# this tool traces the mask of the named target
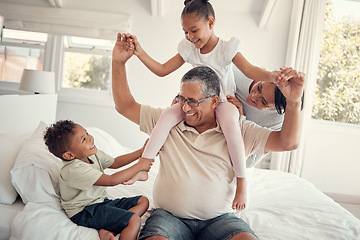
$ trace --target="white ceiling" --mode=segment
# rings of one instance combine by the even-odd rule
[[[239,12],[246,12],[259,13],[268,0],[211,0],[210,2],[212,3],[215,9],[224,9]],[[100,0],[0,0],[0,2],[25,5],[45,7],[73,8],[78,5],[88,6]],[[177,5],[183,6],[183,0],[130,0],[135,1],[144,5],[147,7],[151,7],[151,5],[156,5],[163,9],[163,11],[167,11],[166,10],[165,6],[179,6]],[[113,3],[119,4],[119,2],[123,2],[123,6],[130,1],[129,0],[125,1],[121,0],[101,0],[102,4],[109,7],[109,12],[113,11]]]
[[[183,8],[183,0],[100,0],[102,1],[96,0],[0,0],[0,3],[6,3],[17,4],[41,7],[72,9],[93,10],[98,10],[99,2],[101,2],[101,11],[110,12],[118,11],[125,8],[128,4],[132,4],[135,2],[141,6],[144,6],[152,16],[156,17],[164,15],[171,8]],[[259,27],[265,27],[277,0],[210,0],[215,9],[220,9],[234,12],[245,13],[251,13],[259,15]]]

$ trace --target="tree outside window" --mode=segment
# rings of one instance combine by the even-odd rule
[[[360,124],[360,31],[360,20],[350,15],[345,16],[339,20],[335,14],[335,0],[327,1],[327,6],[321,48],[319,67],[312,114],[312,118],[347,123]],[[360,2],[356,2],[357,6],[360,12]]]

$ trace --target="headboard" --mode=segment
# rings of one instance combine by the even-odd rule
[[[48,124],[54,123],[56,119],[57,94],[33,94],[31,95],[0,95],[0,133],[4,133],[21,134],[29,133],[34,131],[38,125],[41,120]]]

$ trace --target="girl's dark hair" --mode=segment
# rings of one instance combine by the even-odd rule
[[[208,18],[213,17],[215,20],[215,14],[214,10],[212,6],[208,1],[209,0],[185,0],[184,3],[185,6],[182,12],[181,16],[184,16],[185,14],[196,13],[198,17],[199,16],[203,17],[206,19],[210,19]]]
[[[63,160],[67,160],[62,157],[62,153],[66,152],[69,147],[70,141],[69,137],[72,133],[73,128],[74,129],[76,125],[73,121],[69,120],[61,120],[47,128],[44,134],[44,140],[50,152],[57,157]]]
[[[275,96],[275,105],[276,111],[280,114],[284,114],[286,110],[286,98],[280,90],[278,86],[275,86],[274,94]],[[303,109],[303,105],[304,95],[303,93],[301,100],[301,110]]]

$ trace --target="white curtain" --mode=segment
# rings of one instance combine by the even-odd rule
[[[319,60],[320,48],[326,5],[326,0],[293,0],[292,18],[290,26],[286,61],[286,65],[291,67],[306,74],[306,81],[304,99],[304,108],[302,114],[302,121],[300,142],[297,150],[286,152],[281,152],[273,153],[270,165],[270,169],[283,171],[293,173],[300,176],[304,159],[304,145],[306,138],[306,130],[311,117],[314,89],[316,82],[317,71]]]

